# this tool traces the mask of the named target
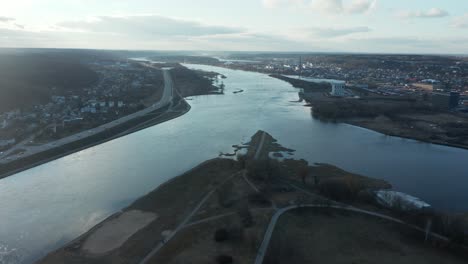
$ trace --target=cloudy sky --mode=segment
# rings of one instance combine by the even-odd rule
[[[421,53],[459,53],[468,54],[468,1],[464,0],[234,0],[38,0],[0,0],[0,47],[92,48],[105,49],[193,50],[292,51]]]

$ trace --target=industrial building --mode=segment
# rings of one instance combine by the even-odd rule
[[[343,82],[333,82],[332,85],[332,90],[331,95],[333,96],[337,96],[341,97],[345,96],[345,83]]]

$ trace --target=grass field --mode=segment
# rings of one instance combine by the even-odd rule
[[[455,256],[445,250],[441,250],[425,244],[421,237],[412,235],[410,231],[399,225],[387,221],[358,214],[345,212],[329,209],[302,209],[285,213],[277,223],[264,264],[286,263],[290,264],[299,263],[315,263],[328,264],[349,263],[410,264],[448,264],[467,263],[465,258]]]

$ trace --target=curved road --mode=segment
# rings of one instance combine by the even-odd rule
[[[172,104],[174,91],[173,85],[173,81],[170,74],[170,68],[163,68],[164,86],[164,91],[160,101],[147,108],[113,121],[85,131],[51,142],[37,146],[30,146],[22,145],[21,148],[25,150],[22,155],[16,155],[5,158],[5,153],[0,160],[0,164],[5,164],[17,159],[23,158],[35,154],[73,142],[104,131],[110,128],[114,127],[138,117],[140,117],[167,106],[167,105]],[[17,149],[17,146],[12,148]],[[152,66],[144,65],[150,67]]]
[[[418,231],[425,232],[425,230],[421,228],[414,225],[409,224],[399,219],[382,214],[353,207],[354,206],[340,205],[330,205],[308,204],[303,205],[294,205],[283,208],[277,210],[273,216],[265,233],[264,239],[258,251],[256,259],[254,264],[262,264],[270,242],[274,229],[279,218],[285,213],[291,210],[302,208],[330,208],[350,211],[368,215],[376,217],[400,224],[401,224]],[[430,236],[431,236],[444,241],[449,241],[448,238],[435,233],[430,232]]]

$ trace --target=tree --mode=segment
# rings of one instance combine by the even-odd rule
[[[233,204],[232,196],[233,190],[233,185],[231,181],[229,181],[225,183],[217,190],[218,201],[219,203],[222,207],[231,207]]]
[[[244,203],[239,207],[237,212],[244,227],[248,228],[249,227],[253,226],[254,223],[253,218],[253,217],[247,204],[245,203]]]
[[[307,177],[309,173],[309,171],[307,167],[300,167],[298,171],[298,175],[301,179],[303,184],[306,185],[307,183],[306,184]]]
[[[245,169],[246,167],[246,156],[242,154],[238,153],[237,156],[237,160],[241,168],[241,169]]]
[[[216,231],[214,235],[214,240],[217,242],[223,242],[229,239],[229,233],[226,229],[222,228],[217,230]]]
[[[233,263],[233,259],[232,256],[224,255],[220,255],[216,257],[216,262],[219,264],[229,264]]]

